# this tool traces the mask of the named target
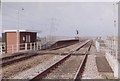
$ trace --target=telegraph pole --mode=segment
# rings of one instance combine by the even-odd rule
[[[52,36],[55,36],[55,32],[56,28],[55,27],[56,23],[55,25],[56,18],[51,18],[50,31],[50,41],[51,41],[55,40],[53,39],[54,37]]]

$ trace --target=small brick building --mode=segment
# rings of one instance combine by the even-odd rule
[[[9,49],[12,48],[13,45],[14,49],[15,50],[20,50],[21,48],[19,47],[23,44],[28,43],[32,43],[37,41],[37,32],[33,31],[23,30],[4,30],[4,37],[3,37],[5,42],[6,48],[6,53],[9,53],[13,50]]]

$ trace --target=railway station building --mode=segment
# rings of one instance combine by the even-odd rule
[[[36,42],[37,40],[37,32],[33,31],[23,30],[4,30],[4,36],[3,34],[4,38],[3,36],[5,44],[6,49],[5,47],[5,52],[8,53],[18,52],[20,50],[25,49],[25,47],[26,45],[24,44],[27,44],[27,48],[30,48],[30,43]]]

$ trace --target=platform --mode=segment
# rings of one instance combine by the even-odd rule
[[[97,68],[99,73],[106,79],[114,79],[114,75],[113,71],[106,58],[104,57],[106,56],[97,56],[96,59]]]
[[[96,61],[97,67],[99,72],[106,72],[113,73],[113,72],[109,64],[104,56],[100,56],[102,57],[96,57]]]

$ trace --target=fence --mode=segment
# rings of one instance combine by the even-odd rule
[[[117,56],[119,51],[118,48],[118,41],[116,40],[105,40],[106,48],[106,53],[107,53],[111,54],[115,59]]]
[[[95,44],[97,45],[95,45],[98,52],[101,52],[102,51],[106,53],[111,54],[115,59],[117,56],[118,51],[119,53],[118,48],[118,41],[116,40],[102,40],[102,42],[100,41],[95,41]]]
[[[43,44],[40,43],[42,42],[33,42],[29,43],[22,43],[17,45],[19,46],[15,45],[12,45],[14,44],[8,45],[2,44],[0,47],[0,54],[7,53],[13,53],[17,52],[28,51],[33,50],[34,51],[38,50],[45,49],[49,46],[47,42]],[[18,47],[18,48],[17,49],[17,47]]]
[[[103,40],[96,40],[95,43],[95,47],[96,45],[97,52],[105,52],[106,48],[106,46]]]
[[[0,43],[0,54],[4,53],[5,51],[5,43]]]

